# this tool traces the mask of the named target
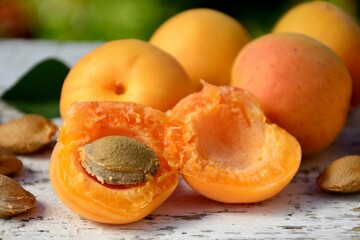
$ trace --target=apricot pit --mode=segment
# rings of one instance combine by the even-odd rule
[[[359,176],[360,168],[360,156],[354,155],[350,155],[338,159],[330,163],[317,178],[317,184],[319,188],[325,191],[335,192],[342,193],[353,193],[360,192],[360,174]]]
[[[107,136],[94,141],[82,147],[81,150],[82,165],[90,175],[94,176],[102,183],[117,185],[121,185],[138,184],[144,182],[149,177],[154,176],[159,167],[159,161],[154,151],[141,142],[129,137],[121,136]]]
[[[36,206],[36,200],[35,196],[26,190],[15,180],[11,178],[4,175],[0,174],[0,216],[1,218],[5,217],[9,217],[15,215],[28,211]]]
[[[53,137],[57,131],[57,126],[50,120],[43,117],[39,115],[33,114],[26,114],[22,116],[11,120],[0,125],[0,145],[8,149],[14,153],[19,154],[27,154],[35,152],[39,150],[50,143]]]
[[[16,157],[16,155],[12,152],[6,148],[0,146],[0,174],[7,175],[13,174],[19,172],[23,167],[22,161]]]

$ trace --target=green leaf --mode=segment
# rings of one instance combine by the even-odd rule
[[[21,111],[25,113],[30,113],[39,114],[45,117],[51,118],[60,117],[59,108],[59,104],[62,85],[70,69],[62,62],[56,59],[48,59],[41,62],[35,66],[28,72],[11,88],[4,93],[1,98]]]

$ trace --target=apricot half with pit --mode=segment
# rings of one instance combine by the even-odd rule
[[[211,199],[222,202],[231,203],[248,203],[262,201],[271,197],[280,192],[292,179],[296,173],[301,161],[301,148],[296,139],[286,131],[274,124],[268,122],[258,101],[250,92],[235,87],[225,86],[217,87],[206,83],[201,91],[191,94],[180,101],[168,114],[174,126],[178,125],[179,127],[170,128],[168,135],[169,149],[178,154],[180,172],[185,180],[194,190]]]
[[[72,210],[85,218],[99,222],[117,224],[121,224],[133,222],[143,218],[154,210],[167,199],[176,188],[178,181],[178,172],[168,164],[168,160],[173,158],[167,154],[165,143],[166,124],[169,120],[165,113],[155,109],[134,103],[116,102],[88,102],[74,103],[64,117],[59,136],[51,157],[50,172],[50,179],[55,191],[64,204]]]

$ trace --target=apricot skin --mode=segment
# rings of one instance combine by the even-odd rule
[[[144,41],[133,39],[124,39],[111,41],[104,44],[95,49],[80,59],[71,70],[64,82],[61,94],[60,105],[61,116],[63,116],[71,104],[75,102],[96,101],[126,101],[138,103],[164,111],[169,109],[175,105],[180,99],[194,91],[194,87],[190,79],[185,71],[182,67],[172,56]]]
[[[248,90],[257,96],[266,114],[270,120],[286,130],[300,142],[304,156],[309,156],[322,150],[335,140],[345,124],[350,105],[351,92],[352,88],[351,78],[345,65],[333,51],[318,41],[303,34],[291,33],[271,33],[255,40],[246,46],[239,54],[233,65],[232,78],[232,85]]]
[[[226,85],[230,83],[231,65],[238,52],[246,43],[250,41],[250,36],[242,25],[235,19],[221,12],[215,10],[203,8],[191,9],[180,13],[167,20],[155,31],[150,39],[150,43],[155,45],[174,56],[180,62],[187,72],[198,89],[201,87],[200,80],[202,79],[209,83],[216,85]]]
[[[353,90],[351,102],[352,107],[360,104],[360,62],[359,58],[360,48],[360,26],[350,15],[338,7],[330,3],[323,1],[314,1],[300,4],[291,9],[280,18],[274,27],[273,32],[295,32],[305,34],[318,40],[332,49],[345,63],[351,75],[353,83]]]

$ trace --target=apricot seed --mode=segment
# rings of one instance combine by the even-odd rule
[[[36,151],[49,144],[52,138],[57,131],[57,127],[52,121],[45,118],[39,115],[31,114],[27,114],[23,116],[12,120],[0,125],[0,145],[8,149],[14,153],[25,154],[31,153]]]
[[[351,156],[346,156],[336,160],[329,164],[324,170],[317,178],[317,184],[319,188],[325,191],[337,192],[342,193],[351,193],[360,192],[360,156],[350,155]]]
[[[23,165],[21,161],[16,156],[16,155],[9,150],[1,146],[0,147],[0,174],[7,175],[9,175],[18,172],[22,169]]]
[[[138,184],[144,182],[147,177],[155,174],[159,167],[159,162],[155,152],[150,149],[149,147],[133,138],[122,136],[107,136],[94,141],[80,148],[80,150],[82,161],[82,165],[90,175],[96,177],[99,182],[116,185],[131,184]]]
[[[0,217],[7,217],[18,214],[22,213],[36,206],[36,199],[33,194],[27,191],[18,183],[13,179],[4,175],[0,175]]]

